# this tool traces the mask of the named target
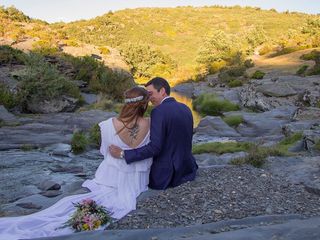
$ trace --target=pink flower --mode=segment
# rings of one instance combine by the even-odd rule
[[[93,200],[88,198],[89,199],[84,199],[82,202],[82,204],[89,205],[93,203],[94,201]]]

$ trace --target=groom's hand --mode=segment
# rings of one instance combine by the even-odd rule
[[[109,151],[111,155],[115,158],[121,158],[121,154],[122,150],[120,147],[114,145],[110,145],[109,147]]]

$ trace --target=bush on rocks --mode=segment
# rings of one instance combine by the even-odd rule
[[[320,151],[320,140],[318,140],[315,144],[314,149],[318,151]]]
[[[305,76],[306,72],[307,68],[308,70],[308,65],[303,65],[297,70],[296,74],[300,76]]]
[[[6,45],[2,45],[4,46],[0,46],[0,64],[24,64],[26,59],[26,54],[25,54],[20,50],[18,50]]]
[[[0,85],[0,105],[3,105],[8,109],[15,107],[18,103],[18,100],[15,94],[10,91],[5,85],[1,84]]]
[[[286,154],[277,148],[273,148],[273,147],[270,148],[260,147],[256,145],[253,145],[248,152],[248,155],[245,157],[233,159],[230,163],[236,165],[250,164],[251,165],[258,168],[263,166],[268,156],[282,156],[286,155]]]
[[[242,123],[243,123],[244,120],[242,116],[240,115],[234,115],[230,116],[227,116],[222,118],[222,120],[228,124],[228,125],[232,127],[236,127],[240,125]]]
[[[87,146],[88,142],[87,136],[82,132],[78,131],[74,133],[71,142],[71,147],[72,151],[74,154],[78,154],[84,152]]]
[[[108,95],[117,100],[121,100],[123,97],[123,92],[129,88],[133,86],[133,79],[130,74],[120,70],[114,71],[103,64],[104,63],[99,61],[90,56],[78,57],[74,57],[70,55],[64,54],[62,58],[67,64],[71,64],[74,72],[73,80],[80,80],[88,83],[89,90],[93,92],[101,92]]]
[[[302,140],[303,135],[302,132],[298,132],[291,135],[287,136],[282,140],[278,143],[277,147],[281,150],[285,152],[288,152],[288,149],[293,145],[300,140]]]
[[[200,113],[204,115],[222,116],[223,112],[234,111],[239,110],[239,106],[227,100],[223,100],[219,99],[213,94],[202,94],[193,101],[193,108]]]
[[[100,128],[98,124],[96,124],[90,128],[89,133],[89,137],[90,143],[97,147],[99,147],[101,144],[101,135]]]
[[[231,88],[238,87],[243,85],[243,82],[241,80],[237,79],[236,79],[234,80],[233,80],[229,82],[228,83],[227,85]]]
[[[219,142],[211,142],[207,143],[199,144],[193,146],[192,151],[193,154],[212,153],[220,154],[229,153],[239,152],[243,151],[247,151],[251,148],[252,144],[251,143],[241,142],[223,142],[225,143]]]
[[[27,109],[28,102],[38,102],[49,101],[58,98],[62,96],[67,96],[79,99],[81,98],[80,92],[76,85],[67,79],[61,74],[58,71],[53,65],[49,64],[45,61],[43,57],[37,54],[31,54],[27,62],[27,68],[25,74],[20,76],[19,93],[19,100],[24,108]]]
[[[265,75],[265,73],[259,70],[255,71],[252,75],[251,78],[256,79],[263,79],[264,75]]]

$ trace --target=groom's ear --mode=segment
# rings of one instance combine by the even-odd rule
[[[160,87],[160,91],[159,89],[161,96],[162,94],[162,96],[166,94],[165,88],[163,86],[161,89]]]

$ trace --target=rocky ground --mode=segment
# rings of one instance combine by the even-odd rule
[[[132,229],[165,228],[187,226],[217,222],[223,220],[238,219],[255,216],[282,214],[280,215],[297,214],[305,217],[320,216],[320,196],[313,193],[309,193],[302,184],[294,184],[285,180],[280,176],[275,175],[265,170],[247,166],[241,167],[229,167],[200,169],[196,181],[187,183],[176,188],[159,192],[152,196],[146,197],[139,202],[136,211],[128,215],[119,221],[111,225],[108,229]]]

